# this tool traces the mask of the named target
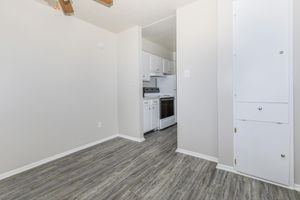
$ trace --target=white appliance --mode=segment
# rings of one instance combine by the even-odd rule
[[[176,97],[177,95],[177,82],[176,75],[168,75],[157,79],[157,87],[160,89],[160,93]]]
[[[234,43],[235,48],[234,57],[235,68],[234,72],[235,92],[234,96],[235,112],[234,118],[235,124],[235,169],[240,172],[263,179],[285,185],[293,185],[293,115],[292,91],[293,86],[291,77],[293,77],[292,70],[292,32],[290,28],[292,20],[291,1],[287,0],[236,0],[234,3],[234,28],[235,32]]]
[[[152,130],[156,129],[156,124],[154,127],[152,122],[155,121],[159,120],[159,130],[164,129],[175,124],[176,124],[176,118],[175,114],[176,108],[175,96],[170,94],[162,93],[161,93],[159,88],[144,88],[144,133],[148,132]],[[155,104],[155,106],[151,106],[155,100],[159,100],[159,105]],[[157,113],[158,109],[159,107],[159,113],[158,111]],[[148,124],[152,124],[151,126]],[[155,115],[152,114],[155,113]]]
[[[177,123],[177,79],[176,75],[169,75],[162,78],[158,78],[157,81],[157,85],[160,90],[160,92],[161,96],[165,95],[167,96],[174,97],[174,111],[175,123]]]
[[[164,129],[175,124],[176,124],[175,111],[175,97],[164,95],[160,97],[160,129]]]

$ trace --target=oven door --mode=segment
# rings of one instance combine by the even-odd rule
[[[166,118],[174,116],[175,112],[174,101],[175,100],[174,97],[169,97],[167,98],[161,98],[160,101],[160,119],[166,119]]]

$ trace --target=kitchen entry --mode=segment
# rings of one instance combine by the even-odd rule
[[[143,133],[148,134],[157,131],[169,128],[177,123],[177,87],[176,64],[176,17],[174,16],[150,25],[143,28],[142,33],[143,38],[142,43],[142,60],[143,80]]]

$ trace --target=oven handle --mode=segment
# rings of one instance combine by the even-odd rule
[[[170,101],[171,99],[171,101],[176,99],[173,97],[169,97],[171,98],[161,98],[160,101]]]

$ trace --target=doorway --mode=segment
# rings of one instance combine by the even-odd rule
[[[177,91],[176,46],[176,16],[170,16],[142,28],[142,59],[143,83],[143,133],[145,134],[166,129],[177,124]]]

